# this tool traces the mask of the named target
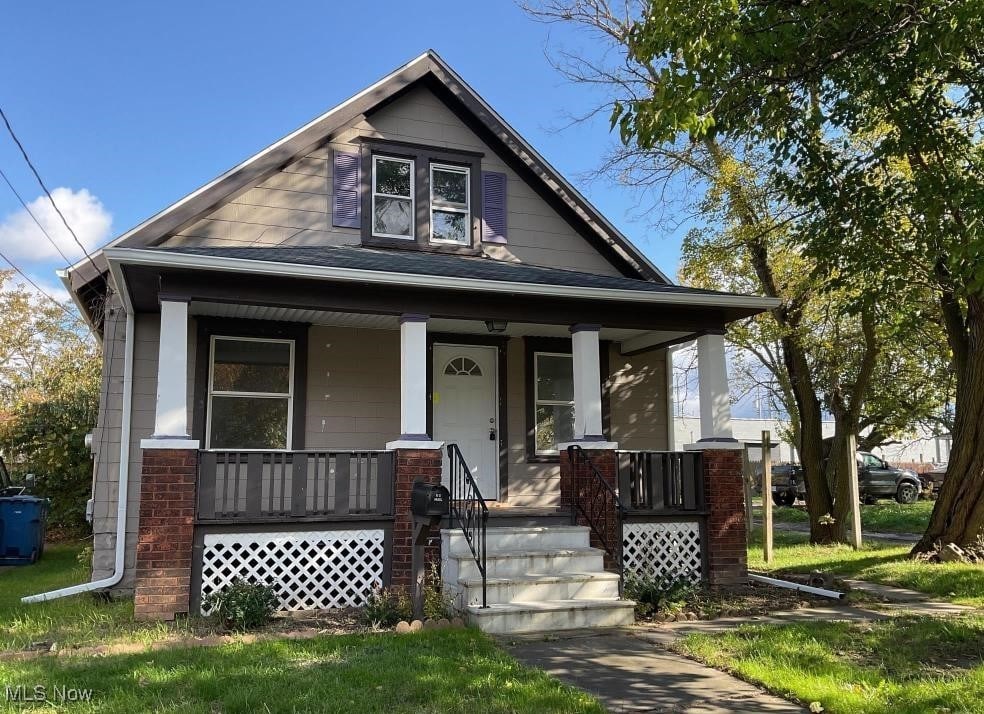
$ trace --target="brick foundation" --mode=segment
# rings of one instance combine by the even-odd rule
[[[196,450],[175,449],[171,450],[146,449],[143,453],[136,562],[136,577],[134,599],[134,615],[137,620],[173,620],[177,614],[187,614],[189,610],[191,566],[194,528],[195,496],[198,455]]]
[[[410,510],[412,485],[414,481],[420,480],[430,483],[440,483],[443,453],[440,449],[400,449],[396,451],[395,484],[395,493],[391,576],[390,585],[408,587],[412,584],[413,520]],[[437,536],[435,545],[429,545],[427,549],[427,559],[429,563],[440,563],[440,540]]]
[[[591,468],[584,460],[574,467],[565,448],[560,453],[560,504],[563,511],[570,512],[572,507],[571,495],[574,483],[588,484],[594,478]],[[618,462],[617,451],[613,449],[584,449],[584,453],[600,474],[617,492],[618,484]],[[599,549],[603,547],[600,538],[592,531],[590,538],[591,545]],[[578,512],[577,525],[586,526],[588,521]],[[611,567],[615,564],[610,562],[610,558],[606,553],[604,566]],[[617,542],[616,533],[611,533],[608,540],[613,543]],[[611,522],[614,528],[615,522],[613,518]]]
[[[706,533],[707,562],[708,566],[707,579],[710,585],[730,585],[747,583],[747,549],[741,450],[703,450],[703,479],[708,511]]]

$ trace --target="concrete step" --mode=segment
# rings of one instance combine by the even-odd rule
[[[534,526],[488,527],[486,534],[486,544],[489,554],[501,550],[514,551],[528,548],[540,550],[556,548],[562,549],[588,547],[590,543],[590,530],[586,526]],[[450,549],[445,552],[452,554],[464,554],[470,552],[465,536],[460,529],[442,529],[442,541]]]
[[[547,575],[574,572],[602,572],[604,568],[604,551],[594,548],[575,548],[540,550],[527,549],[511,551],[504,550],[486,553],[487,578],[507,578],[534,573]],[[452,566],[451,571],[446,574],[456,581],[481,578],[477,563],[470,553],[450,556],[447,560]]]
[[[485,632],[498,634],[566,630],[588,628],[627,626],[634,623],[634,603],[626,600],[552,600],[536,602],[517,602],[491,605],[487,608],[470,606],[466,610],[467,618]]]
[[[487,583],[487,603],[534,602],[557,600],[613,600],[618,598],[619,577],[616,573],[604,572],[570,572],[558,574],[545,574],[529,573],[524,575],[489,579]],[[461,603],[468,606],[480,606],[482,602],[482,579],[478,577],[460,580]]]

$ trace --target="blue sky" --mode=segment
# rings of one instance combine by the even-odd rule
[[[583,180],[583,174],[597,167],[613,139],[604,116],[566,129],[568,115],[589,111],[599,99],[592,89],[567,83],[549,63],[544,53],[561,48],[596,52],[596,39],[566,27],[535,22],[510,1],[357,3],[366,13],[360,18],[330,2],[171,2],[162,3],[17,3],[6,5],[0,35],[0,102],[50,188],[62,188],[56,197],[84,242],[94,243],[119,234],[432,46],[669,275],[676,276],[681,231],[669,236],[638,219],[637,196],[627,188]],[[54,292],[54,269],[65,263],[37,233],[6,186],[0,183],[0,249]],[[40,190],[8,136],[0,132],[0,165],[26,200],[43,213],[42,220],[70,258],[81,254],[40,198]]]

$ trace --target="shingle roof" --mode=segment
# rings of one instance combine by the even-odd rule
[[[156,248],[158,252],[241,259],[269,262],[408,274],[559,286],[642,291],[661,293],[718,295],[728,294],[617,276],[606,276],[561,269],[514,263],[488,258],[463,256],[405,250],[391,250],[349,246],[316,247],[308,246],[271,247],[188,247]]]

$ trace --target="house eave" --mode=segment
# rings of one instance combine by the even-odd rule
[[[111,265],[130,265],[240,273],[407,287],[460,290],[472,292],[499,293],[506,292],[519,295],[587,299],[617,302],[733,308],[761,311],[772,309],[779,305],[779,301],[773,298],[739,295],[666,292],[552,285],[472,278],[385,272],[360,269],[309,265],[218,256],[205,256],[168,252],[164,254],[154,249],[108,248],[104,252]]]

